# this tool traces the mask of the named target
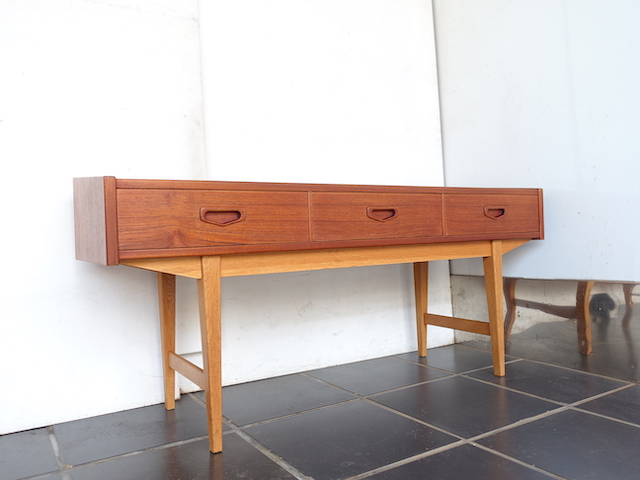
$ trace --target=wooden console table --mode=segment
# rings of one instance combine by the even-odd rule
[[[77,259],[104,265],[126,265],[156,272],[158,282],[166,409],[175,409],[175,371],[205,389],[210,449],[214,453],[222,451],[221,317],[220,283],[223,277],[403,263],[414,263],[418,353],[426,357],[427,324],[491,335],[495,375],[504,376],[504,326],[502,288],[502,255],[530,240],[543,238],[542,190],[536,189],[488,189],[253,183],[153,180],[124,180],[111,177],[74,178],[74,204]],[[428,261],[483,257],[490,323],[431,314],[427,312]],[[200,368],[175,353],[175,276],[197,279],[204,367]]]

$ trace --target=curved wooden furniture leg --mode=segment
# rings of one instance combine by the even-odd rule
[[[421,262],[419,263],[414,263],[414,277],[415,295],[416,317],[417,332],[418,354],[421,357],[426,357],[427,353],[427,326],[425,320],[425,316],[428,306],[428,262]]]
[[[579,350],[582,355],[592,355],[592,342],[591,317],[589,307],[589,303],[592,289],[595,282],[590,280],[591,281],[579,281],[578,284],[576,296],[577,318],[577,330],[579,346]]]
[[[488,306],[491,341],[495,376],[505,376],[505,347],[503,302],[502,267],[502,242],[498,240],[491,242],[491,256],[483,258],[483,262]]]
[[[221,309],[220,292],[221,278],[220,257],[216,256],[201,257],[202,273],[202,278],[197,281],[203,354],[204,387],[206,402],[207,417],[209,434],[209,446],[212,453],[222,452],[222,387],[221,364]]]
[[[517,280],[516,278],[504,278],[504,294],[506,302],[505,325],[505,341],[507,341],[510,337],[515,320],[516,314],[516,306],[515,291]]]
[[[633,302],[632,293],[634,288],[637,284],[624,284],[622,285],[624,297],[626,310],[624,316],[622,320],[622,326],[625,331],[628,331],[633,311]]]

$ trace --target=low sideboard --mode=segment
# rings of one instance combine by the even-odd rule
[[[117,179],[113,177],[74,178],[74,210],[77,259],[103,265],[125,265],[157,272],[166,409],[175,409],[175,372],[182,374],[205,390],[210,452],[222,452],[221,315],[220,283],[223,277],[403,263],[413,263],[416,306],[418,355],[427,356],[427,324],[490,335],[495,375],[504,376],[504,322],[502,288],[502,255],[530,240],[544,238],[542,190],[530,188],[474,188],[385,186]],[[483,257],[489,316],[489,323],[428,313],[428,261]],[[204,368],[196,366],[175,352],[175,276],[197,279]]]

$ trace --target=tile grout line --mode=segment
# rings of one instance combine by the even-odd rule
[[[463,373],[461,372],[453,372],[444,368],[433,365],[429,365],[422,362],[399,357],[399,355],[407,355],[405,354],[398,354],[398,356],[393,356],[389,357],[409,363],[438,370],[449,373]],[[505,364],[515,363],[523,360],[523,358],[510,355],[506,355],[513,358],[505,360]],[[473,371],[492,367],[494,364],[490,363],[470,370],[465,369],[463,372]],[[481,351],[490,355],[491,355],[491,352]],[[428,353],[426,357],[418,357],[428,359]],[[453,344],[447,346],[454,346],[459,344]],[[417,356],[417,352],[407,352],[410,353],[415,353]],[[466,348],[468,347],[461,346],[461,348]]]
[[[298,480],[314,480],[313,478],[305,475],[283,459],[274,453],[255,439],[240,429],[236,434],[252,446],[257,450],[279,466],[292,475]]]
[[[614,417],[580,408],[580,406],[591,401],[599,399],[635,386],[635,384],[629,384],[631,385],[626,385],[613,390],[601,393],[585,399],[580,400],[568,405],[568,407],[572,410],[588,414],[609,420],[622,424],[638,428],[640,428],[640,423],[636,423]]]
[[[313,480],[313,478],[305,475],[283,459],[275,454],[264,445],[245,432],[244,429],[251,428],[267,424],[284,419],[289,418],[308,413],[325,409],[334,406],[353,402],[366,399],[356,393],[357,397],[344,401],[316,408],[274,418],[241,426],[238,426],[225,417],[225,421],[231,426],[231,431],[224,434],[234,433],[252,446],[257,450],[279,466],[292,475],[298,480]],[[304,371],[299,373],[319,381],[327,385],[339,390],[354,394],[354,393],[342,388],[334,385],[305,373]],[[190,393],[201,405],[205,406],[207,405],[195,395]]]
[[[554,363],[546,362],[542,360],[537,359],[533,357],[522,357],[522,359],[530,362],[562,369],[593,376],[598,377],[604,379],[615,381],[623,383],[627,383],[631,385],[635,385],[639,383],[625,380],[602,374],[568,366]]]
[[[626,389],[630,388],[634,386],[634,384],[630,384],[628,385],[624,385],[617,388],[588,397],[569,404],[568,405],[572,407],[578,407],[578,406],[593,400],[595,400]]]
[[[240,432],[247,429],[272,423],[278,421],[322,410],[336,406],[350,403],[363,399],[361,398],[354,398],[348,400],[313,408],[311,409],[284,415],[277,417],[259,421],[236,427]]]
[[[132,457],[146,453],[189,444],[208,439],[208,435],[205,435],[165,444],[133,451],[116,455],[109,457],[75,465],[65,465],[65,472],[71,470],[81,470],[88,467],[105,463],[122,458]],[[68,476],[64,475],[64,471],[63,474],[63,480],[69,480]]]
[[[484,384],[493,386],[510,392],[524,395],[533,398],[555,404],[559,406],[564,406],[571,405],[564,402],[562,402],[544,397],[534,394],[503,385],[498,384],[490,381],[461,374],[465,378],[472,380],[477,381]]]
[[[64,460],[60,450],[59,444],[55,435],[53,426],[47,426],[46,428],[51,446],[57,463],[62,480],[70,480],[70,479],[66,472],[67,468],[68,468]]]
[[[595,394],[586,398],[581,399],[574,402],[564,402],[557,400],[555,400],[528,392],[516,389],[516,388],[498,384],[489,380],[468,376],[468,373],[474,373],[471,371],[460,374],[460,375],[472,380],[478,381],[486,384],[495,386],[511,392],[518,393],[534,398],[563,406],[575,406],[616,392],[633,386],[636,384],[630,383],[626,385],[622,385],[616,388]],[[590,373],[571,369],[565,367],[565,369],[576,373]],[[619,381],[610,377],[603,377],[601,378],[612,380]],[[550,366],[554,366],[556,365],[544,364]]]
[[[223,422],[227,424],[229,428],[226,432],[223,429],[223,436],[228,435],[232,433],[236,433],[244,427],[238,425],[233,422],[228,418],[223,416]],[[198,392],[190,392],[186,394],[183,394],[191,397],[204,408],[206,408],[206,403],[194,394]],[[208,439],[208,432],[206,437]]]
[[[469,443],[475,447],[491,453],[528,468],[530,469],[549,476],[557,480],[567,480],[566,478],[557,475],[553,473],[542,469],[531,464],[525,462],[516,458],[503,453],[485,446],[471,442],[473,443]]]
[[[485,432],[469,438],[468,441],[473,442],[486,438],[492,435],[504,432],[545,418],[550,417],[565,411],[571,410],[571,406],[565,405],[558,408],[541,413],[540,414],[525,418],[496,429]]]
[[[458,375],[453,372],[448,372],[444,371],[450,375],[443,376],[432,379],[400,386],[386,390],[383,390],[379,392],[374,392],[366,394],[362,394],[352,391],[340,386],[332,384],[325,380],[317,378],[310,374],[308,374],[310,377],[321,381],[330,386],[355,396],[359,398],[366,398],[371,396],[393,392],[401,390],[415,386],[438,381]]]
[[[397,415],[432,429],[448,435],[459,440],[466,440],[465,438],[459,435],[432,424],[420,419],[413,417],[398,410],[396,410],[383,404],[375,402],[376,401],[368,398],[363,398],[363,400],[375,406],[383,409]]]
[[[613,376],[601,373],[589,371],[582,368],[569,366],[558,363],[554,363],[542,360],[534,356],[526,356],[511,354],[505,354],[514,357],[521,361],[528,361],[530,362],[562,369],[586,374],[614,381],[629,383],[633,385],[639,385],[640,381],[635,381],[614,377]],[[466,348],[483,352],[488,352],[490,351],[479,348],[461,344],[453,344]]]
[[[632,387],[636,384],[630,383],[617,388],[596,394],[570,403],[566,402],[562,402],[533,394],[502,385],[497,384],[487,380],[470,377],[467,378],[498,387],[511,392],[518,393],[534,398],[556,404],[563,408],[552,410],[548,412],[558,412],[561,410],[575,410],[597,416],[631,426],[640,428],[640,424],[631,422],[579,408],[580,405],[601,398]],[[602,377],[606,379],[612,379],[609,377]],[[575,370],[565,368],[572,371]],[[585,373],[589,372],[581,372]]]
[[[637,428],[640,428],[640,425],[636,423],[630,422],[613,417],[607,416],[607,415],[582,409],[578,407],[569,407],[570,410],[575,411],[586,414],[612,421],[621,424]]]
[[[399,460],[351,477],[346,478],[345,480],[360,480],[365,479],[373,475],[391,470],[414,462],[426,458],[430,457],[443,452],[463,445],[469,443],[463,439],[434,449]]]
[[[62,458],[60,451],[59,445],[56,438],[54,433],[53,426],[47,426],[46,428],[51,446],[59,468],[64,468],[65,464]]]

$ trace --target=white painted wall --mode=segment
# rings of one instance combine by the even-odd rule
[[[443,185],[436,66],[430,0],[325,0],[321,1],[277,0],[200,2],[208,172],[211,179],[332,183],[419,185]]]
[[[154,281],[147,273],[123,267],[101,267],[74,260],[72,178],[78,176],[113,175],[128,178],[205,178],[197,5],[196,1],[3,0],[0,4],[0,158],[2,162],[2,234],[0,238],[4,282],[0,292],[0,434],[162,401],[159,337]]]
[[[162,402],[159,338],[154,274],[125,267],[101,267],[74,260],[71,178],[78,176],[109,175],[126,178],[222,179],[374,183],[443,184],[429,2],[327,2],[325,14],[311,14],[316,2],[273,2],[274,12],[263,11],[263,20],[275,29],[270,33],[256,28],[258,2],[205,2],[203,27],[218,28],[213,14],[228,12],[226,34],[209,45],[205,69],[216,81],[205,85],[206,103],[202,98],[197,0],[5,0],[0,3],[0,153],[4,181],[0,196],[3,207],[2,251],[5,281],[0,292],[0,434]],[[226,279],[223,286],[225,383],[233,383],[280,373],[414,349],[410,267],[394,266],[247,278]],[[194,284],[179,280],[180,352],[198,350]],[[434,311],[450,311],[447,263],[434,266],[432,300]],[[296,91],[280,81],[295,72],[287,45],[297,44],[308,56],[293,63],[302,66]],[[319,63],[332,84],[317,80],[311,69]],[[206,113],[209,157],[205,159],[203,109]],[[453,340],[450,331],[432,337],[436,344]],[[241,135],[232,127],[245,118]],[[251,58],[251,46],[265,50]],[[311,51],[319,36],[328,39]],[[257,72],[252,80],[244,75],[253,69]],[[217,71],[210,58],[222,64]],[[344,48],[343,57],[331,61]]]
[[[545,198],[546,240],[527,245],[505,256],[505,275],[532,278],[562,278],[640,281],[640,257],[637,250],[640,233],[640,82],[639,29],[640,3],[633,0],[604,1],[599,0],[435,0],[435,10],[441,96],[446,185],[453,186],[490,186],[543,187]],[[481,265],[474,261],[455,261],[451,272],[459,274],[481,274]]]

